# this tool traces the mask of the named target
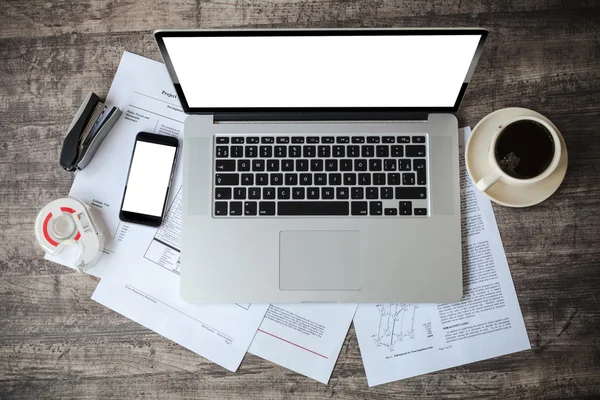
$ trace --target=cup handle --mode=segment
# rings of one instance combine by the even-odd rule
[[[498,171],[494,170],[493,170],[477,182],[476,185],[477,189],[478,189],[483,192],[487,191],[491,186],[492,186],[500,179],[501,175]]]

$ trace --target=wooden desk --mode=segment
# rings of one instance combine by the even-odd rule
[[[590,398],[600,396],[600,8],[592,2],[536,0],[523,2],[494,1],[305,1],[253,0],[187,1],[77,1],[43,2],[31,1],[0,1],[0,240],[0,398],[161,398],[195,397],[211,399],[234,398],[363,398],[380,399],[425,397]],[[57,166],[63,134],[88,90],[105,96],[124,49],[156,59],[160,57],[150,32],[155,28],[276,27],[366,27],[482,26],[492,31],[459,114],[459,126],[473,125],[491,111],[510,106],[528,107],[547,115],[563,132],[569,151],[569,168],[564,184],[550,200],[529,209],[494,207],[531,342],[532,350],[368,389],[354,331],[350,330],[328,387],[248,354],[236,375],[89,300],[98,280],[44,261],[33,234],[34,216],[45,203],[68,194],[73,177]]]

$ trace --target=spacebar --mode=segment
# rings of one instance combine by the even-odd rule
[[[335,215],[349,215],[349,202],[339,201],[308,201],[296,202],[285,201],[281,202],[278,202],[278,216],[312,216]]]

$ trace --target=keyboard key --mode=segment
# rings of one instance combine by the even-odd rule
[[[373,176],[373,184],[376,185],[381,186],[386,184],[386,174],[384,173],[374,173]]]
[[[343,146],[337,146],[337,145],[332,147],[332,151],[333,157],[334,157],[338,158],[345,157],[345,147]]]
[[[322,146],[318,146],[317,150],[318,152],[318,156],[322,158],[327,158],[331,156],[331,146],[326,146],[320,145]]]
[[[401,177],[400,178],[400,173],[388,173],[387,180],[388,178],[388,185],[400,185],[400,181]]]
[[[252,174],[242,174],[241,179],[241,184],[245,186],[249,186],[254,184],[254,175]]]
[[[331,173],[333,174],[329,174],[329,185],[332,185],[337,186],[342,184],[342,175],[339,173]]]
[[[321,140],[322,143],[334,143],[334,137],[330,136],[326,136],[328,137],[322,137]]]
[[[231,157],[234,158],[239,158],[243,157],[243,146],[231,146],[230,150],[231,152]]]
[[[425,208],[415,208],[414,211],[414,215],[419,216],[426,216],[427,214],[427,209]]]
[[[252,160],[252,171],[257,172],[264,171],[265,169],[265,161],[263,160]]]
[[[261,192],[260,188],[254,187],[248,189],[248,199],[260,199],[261,197]]]
[[[250,158],[256,158],[258,154],[258,146],[247,146],[245,149],[245,157]]]
[[[384,213],[386,215],[397,215],[398,211],[397,209],[393,208],[385,208]]]
[[[284,171],[294,171],[294,161],[292,160],[282,160],[281,163],[281,170]]]
[[[279,173],[275,173],[270,175],[270,184],[274,186],[278,186],[283,185],[283,174]]]
[[[395,143],[395,137],[393,136],[384,136],[382,139],[382,143]]]
[[[271,146],[260,146],[259,150],[261,159],[262,158],[268,158],[272,157],[273,151],[273,147]]]
[[[385,159],[383,163],[384,169],[384,171],[396,171],[397,169],[397,161],[394,159]]]
[[[402,215],[412,215],[412,202],[408,201],[402,201],[400,202],[399,203],[399,214]]]
[[[225,158],[229,157],[229,147],[227,146],[217,146],[216,149],[216,158]]]
[[[319,143],[319,137],[311,136],[310,136],[306,138],[306,143],[310,143],[314,144]]]
[[[378,216],[382,215],[383,212],[382,203],[381,201],[372,201],[370,202],[369,203],[369,214],[372,216]]]
[[[310,199],[319,199],[319,188],[313,187],[307,189],[307,198]]]
[[[244,205],[244,215],[249,216],[253,216],[257,214],[257,203],[255,202],[245,202]]]
[[[261,143],[266,144],[273,144],[275,141],[276,140],[272,137],[262,137],[261,139]]]
[[[426,191],[426,187],[395,187],[395,199],[427,199]]]
[[[379,192],[377,187],[370,187],[366,188],[366,198],[369,199],[378,199],[379,195],[378,191]]]
[[[349,197],[349,188],[345,187],[337,187],[336,190],[336,198],[339,199],[348,199]]]
[[[290,139],[289,137],[277,137],[276,139],[276,143],[281,144],[285,144],[289,143]]]
[[[357,171],[366,171],[367,169],[367,161],[363,159],[356,159],[354,162],[354,170]]]
[[[275,199],[276,195],[276,193],[275,188],[269,187],[265,187],[267,188],[263,188],[263,199]]]
[[[268,174],[264,173],[258,173],[260,174],[256,174],[256,185],[263,186],[267,185],[268,183]]]
[[[232,192],[231,188],[228,188],[219,187],[215,188],[215,199],[218,200],[222,200],[231,199],[232,193]]]
[[[238,216],[242,215],[243,203],[241,202],[230,202],[229,205],[230,209],[229,211],[229,215],[234,216]]]
[[[334,197],[334,188],[328,187],[324,187],[326,188],[321,188],[322,198],[325,199],[333,199]]]
[[[425,143],[425,136],[413,136],[412,139],[412,143]]]
[[[366,140],[368,144],[369,143],[380,143],[380,137],[374,136],[367,136]]]
[[[244,142],[244,137],[238,136],[236,137],[232,137],[231,142],[234,144],[243,144]],[[249,141],[248,139],[248,143],[251,143],[250,139]]]
[[[341,144],[346,144],[350,142],[350,138],[346,136],[337,136],[336,139],[336,143]]]
[[[425,146],[423,145],[407,145],[406,148],[406,156],[409,157],[425,157]]]
[[[345,185],[352,186],[356,185],[357,180],[357,176],[356,173],[344,173],[343,176],[343,184]]]
[[[367,158],[374,157],[375,150],[373,145],[366,145],[361,147],[361,156]]]
[[[311,158],[316,156],[316,146],[310,145],[307,145],[303,146],[303,157],[307,158]]]
[[[404,156],[404,152],[403,147],[402,145],[395,145],[391,146],[391,157],[399,158]]]
[[[225,202],[218,201],[214,203],[215,216],[225,216],[227,215],[228,205],[228,204],[229,203]]]
[[[340,160],[340,164],[339,162],[341,172],[342,171],[352,171],[352,164],[353,166],[352,160],[346,159]]]
[[[401,136],[397,137],[397,143],[410,143],[410,137],[406,136]]]
[[[353,157],[353,158],[361,156],[360,155],[360,147],[355,145],[353,145],[347,147],[347,151],[348,157]]]
[[[220,172],[221,171],[225,172],[226,171],[234,171],[236,170],[235,165],[235,161],[233,160],[221,160],[217,159],[215,166],[216,164],[215,170]]]
[[[364,188],[360,187],[355,187],[351,188],[351,198],[356,200],[359,199],[364,199]]]
[[[227,137],[216,137],[216,143],[221,144],[228,144],[229,142],[229,138]]]
[[[286,202],[279,202],[277,205],[277,212],[279,216],[315,216],[338,215],[345,216],[349,215],[349,203],[346,201],[308,201],[298,202],[288,201]]]
[[[234,199],[245,200],[246,198],[247,189],[244,187],[238,187],[233,190],[233,197]]]
[[[414,160],[413,161],[413,170],[416,171],[417,177],[416,181],[418,185],[425,185],[426,183],[426,161],[423,159],[416,159]]]
[[[215,185],[218,186],[235,186],[239,185],[239,174],[235,173],[224,173],[222,174],[219,173],[215,174]]]
[[[381,158],[385,158],[389,157],[389,146],[383,145],[379,145],[381,146],[376,146],[376,156]]]
[[[411,163],[409,159],[402,159],[398,160],[398,170],[403,171],[410,171],[411,169]]]
[[[305,197],[305,188],[301,187],[294,187],[292,190],[292,198],[295,199],[304,199]]]
[[[259,215],[264,215],[271,216],[275,215],[275,202],[260,202],[259,205]]]
[[[279,187],[277,190],[277,198],[280,199],[290,199],[290,197],[291,189],[287,187]]]
[[[298,184],[298,175],[295,173],[289,173],[285,174],[285,184],[289,186],[294,186]]]
[[[300,174],[299,184],[305,186],[312,185],[312,174]]]
[[[289,146],[289,157],[294,158],[302,157],[301,156],[301,146]]]
[[[296,170],[299,171],[308,171],[309,169],[309,164],[308,160],[301,159],[303,160],[296,160]]]
[[[361,202],[352,202],[351,205],[351,215],[367,215],[367,203],[368,202],[365,201]]]
[[[285,158],[287,155],[287,147],[285,146],[275,146],[274,149],[274,157],[283,158]]]
[[[380,189],[380,198],[383,199],[393,199],[394,197],[394,192],[393,188],[389,187],[383,187],[381,188]]]
[[[313,171],[323,171],[323,169],[324,161],[320,159],[312,159],[310,162],[310,170]]]
[[[352,139],[352,143],[365,143],[365,137],[353,136]]]
[[[250,171],[250,160],[238,160],[237,165],[237,170],[241,172]]]
[[[328,171],[338,171],[338,160],[336,159],[327,159],[325,163],[325,170]]]
[[[403,173],[402,176],[402,184],[405,185],[414,185],[415,183],[415,174],[413,173]]]
[[[358,176],[358,184],[363,186],[372,184],[371,183],[371,174],[369,173],[359,173]]]
[[[304,143],[304,137],[292,137],[291,140],[292,143]]]
[[[279,171],[279,160],[269,160],[266,162],[267,170],[268,171]]]
[[[318,185],[321,186],[326,184],[327,182],[327,175],[322,173],[316,173],[318,174],[314,174],[314,185]]]
[[[369,170],[372,171],[381,171],[382,169],[382,161],[379,159],[370,159],[369,162]]]

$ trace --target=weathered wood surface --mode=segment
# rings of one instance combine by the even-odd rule
[[[429,397],[476,398],[600,398],[600,6],[597,1],[475,1],[301,0],[287,2],[276,0],[162,1],[31,1],[0,0],[0,315],[0,398],[183,398],[365,398],[380,399]],[[57,167],[62,136],[83,96],[91,90],[105,96],[124,49],[159,60],[159,55],[150,33],[154,28],[233,27],[376,27],[441,26],[480,26],[492,31],[458,117],[461,125],[472,125],[493,110],[509,106],[529,107],[546,115],[561,129],[569,150],[569,169],[564,183],[552,198],[538,206],[522,210],[494,207],[533,350],[368,389],[354,332],[351,328],[328,387],[248,354],[235,375],[90,300],[97,280],[44,261],[32,233],[36,213],[45,203],[67,194],[73,177]]]

